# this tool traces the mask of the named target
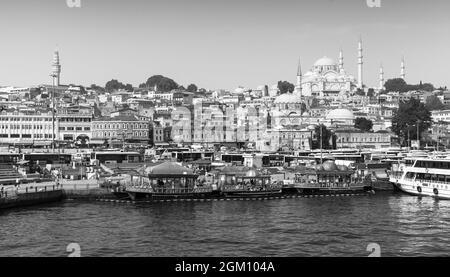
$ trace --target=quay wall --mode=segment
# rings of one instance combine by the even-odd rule
[[[78,200],[95,200],[100,198],[105,199],[115,199],[116,197],[115,195],[106,189],[100,188],[92,188],[90,189],[65,189],[63,190],[65,199]]]
[[[43,191],[35,192],[20,194],[10,197],[6,197],[0,198],[0,209],[29,206],[34,205],[53,202],[60,201],[64,198],[63,190],[51,190],[49,191]]]

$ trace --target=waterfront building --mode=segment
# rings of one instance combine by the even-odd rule
[[[431,111],[431,116],[433,121],[436,122],[450,122],[450,110],[433,110],[435,111]]]
[[[92,129],[93,109],[90,107],[74,106],[69,107],[62,107],[58,109],[56,116],[58,123],[58,129],[57,136],[59,140],[72,141],[76,141],[80,139],[86,139],[90,140],[92,137]]]
[[[148,120],[141,120],[136,116],[117,116],[115,117],[105,117],[97,118],[92,121],[92,133],[93,139],[100,140],[117,140],[122,141],[148,143],[149,139],[150,123]]]
[[[289,126],[277,127],[270,131],[270,141],[271,151],[280,151],[278,150],[290,151],[309,150],[312,148],[311,144],[312,132],[309,128],[300,126],[290,125]]]
[[[386,131],[372,132],[365,132],[355,128],[351,127],[344,127],[340,128],[334,129],[334,133],[336,136],[336,147],[340,149],[346,148],[361,149],[365,148],[372,149],[388,148],[391,147],[391,140],[392,134]]]
[[[27,143],[32,144],[37,141],[44,141],[51,142],[53,138],[53,133],[52,114],[49,110],[31,109],[24,109],[20,110],[4,110],[0,112],[0,143],[13,145],[17,143]],[[55,123],[55,134],[58,127],[57,121]]]

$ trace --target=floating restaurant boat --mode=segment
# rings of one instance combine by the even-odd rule
[[[282,185],[274,183],[271,183],[271,177],[260,173],[253,169],[249,169],[245,167],[240,168],[238,167],[224,167],[218,174],[220,194],[226,198],[250,198],[271,197],[280,196],[282,193]]]
[[[373,191],[370,183],[365,183],[363,176],[360,176],[356,170],[353,170],[344,165],[337,165],[332,161],[328,161],[313,168],[304,168],[295,173],[295,177],[294,184],[283,187],[283,192],[287,193],[304,195],[343,194],[353,194],[364,193]]]
[[[184,167],[172,162],[166,162],[150,168],[146,171],[147,176],[140,176],[139,180],[126,186],[125,190],[131,198],[133,200],[157,200],[180,199],[202,199],[214,197],[216,194],[212,186],[206,185],[200,185],[197,181],[198,175],[191,169]]]

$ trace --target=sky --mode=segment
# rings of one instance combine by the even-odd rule
[[[405,56],[406,70],[406,79],[408,83],[430,82],[437,86],[449,85],[450,31],[450,0],[381,0],[381,8],[370,8],[365,0],[149,0],[80,0],[81,8],[69,8],[65,0],[1,0],[0,5],[0,86],[30,86],[51,83],[51,66],[54,49],[59,49],[62,68],[61,83],[86,85],[96,84],[104,86],[107,81],[114,79],[137,86],[147,80],[150,76],[160,74],[171,78],[185,87],[191,83],[206,89],[234,89],[239,86],[254,88],[260,85],[272,85],[283,79],[295,83],[298,61],[300,57],[303,72],[310,70],[315,61],[325,55],[338,61],[339,49],[344,51],[344,67],[349,74],[357,76],[357,44],[360,36],[363,40],[364,54],[364,83],[369,86],[378,86],[379,67],[383,65],[386,79],[399,77],[401,57]]]

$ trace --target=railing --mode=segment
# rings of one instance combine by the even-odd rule
[[[48,185],[42,186],[43,185],[35,186],[27,186],[22,188],[22,187],[9,188],[5,189],[4,186],[0,192],[0,198],[3,199],[11,199],[16,198],[20,195],[22,194],[26,194],[42,192],[61,190],[62,188],[61,186],[53,183],[52,185]]]
[[[251,192],[266,191],[272,191],[281,190],[282,188],[282,186],[278,185],[270,185],[262,187],[250,187],[248,188],[237,185],[235,186],[223,186],[221,190],[225,192],[236,191],[247,191]]]
[[[342,183],[338,184],[332,183],[307,183],[305,184],[296,184],[295,186],[299,188],[346,188],[357,187],[351,183]]]
[[[127,186],[125,190],[125,191],[132,192],[152,193],[163,194],[178,194],[199,193],[209,193],[213,191],[212,187],[202,188],[173,188],[175,189],[169,188],[155,188],[155,189],[149,186],[145,186],[144,185],[140,186]]]

